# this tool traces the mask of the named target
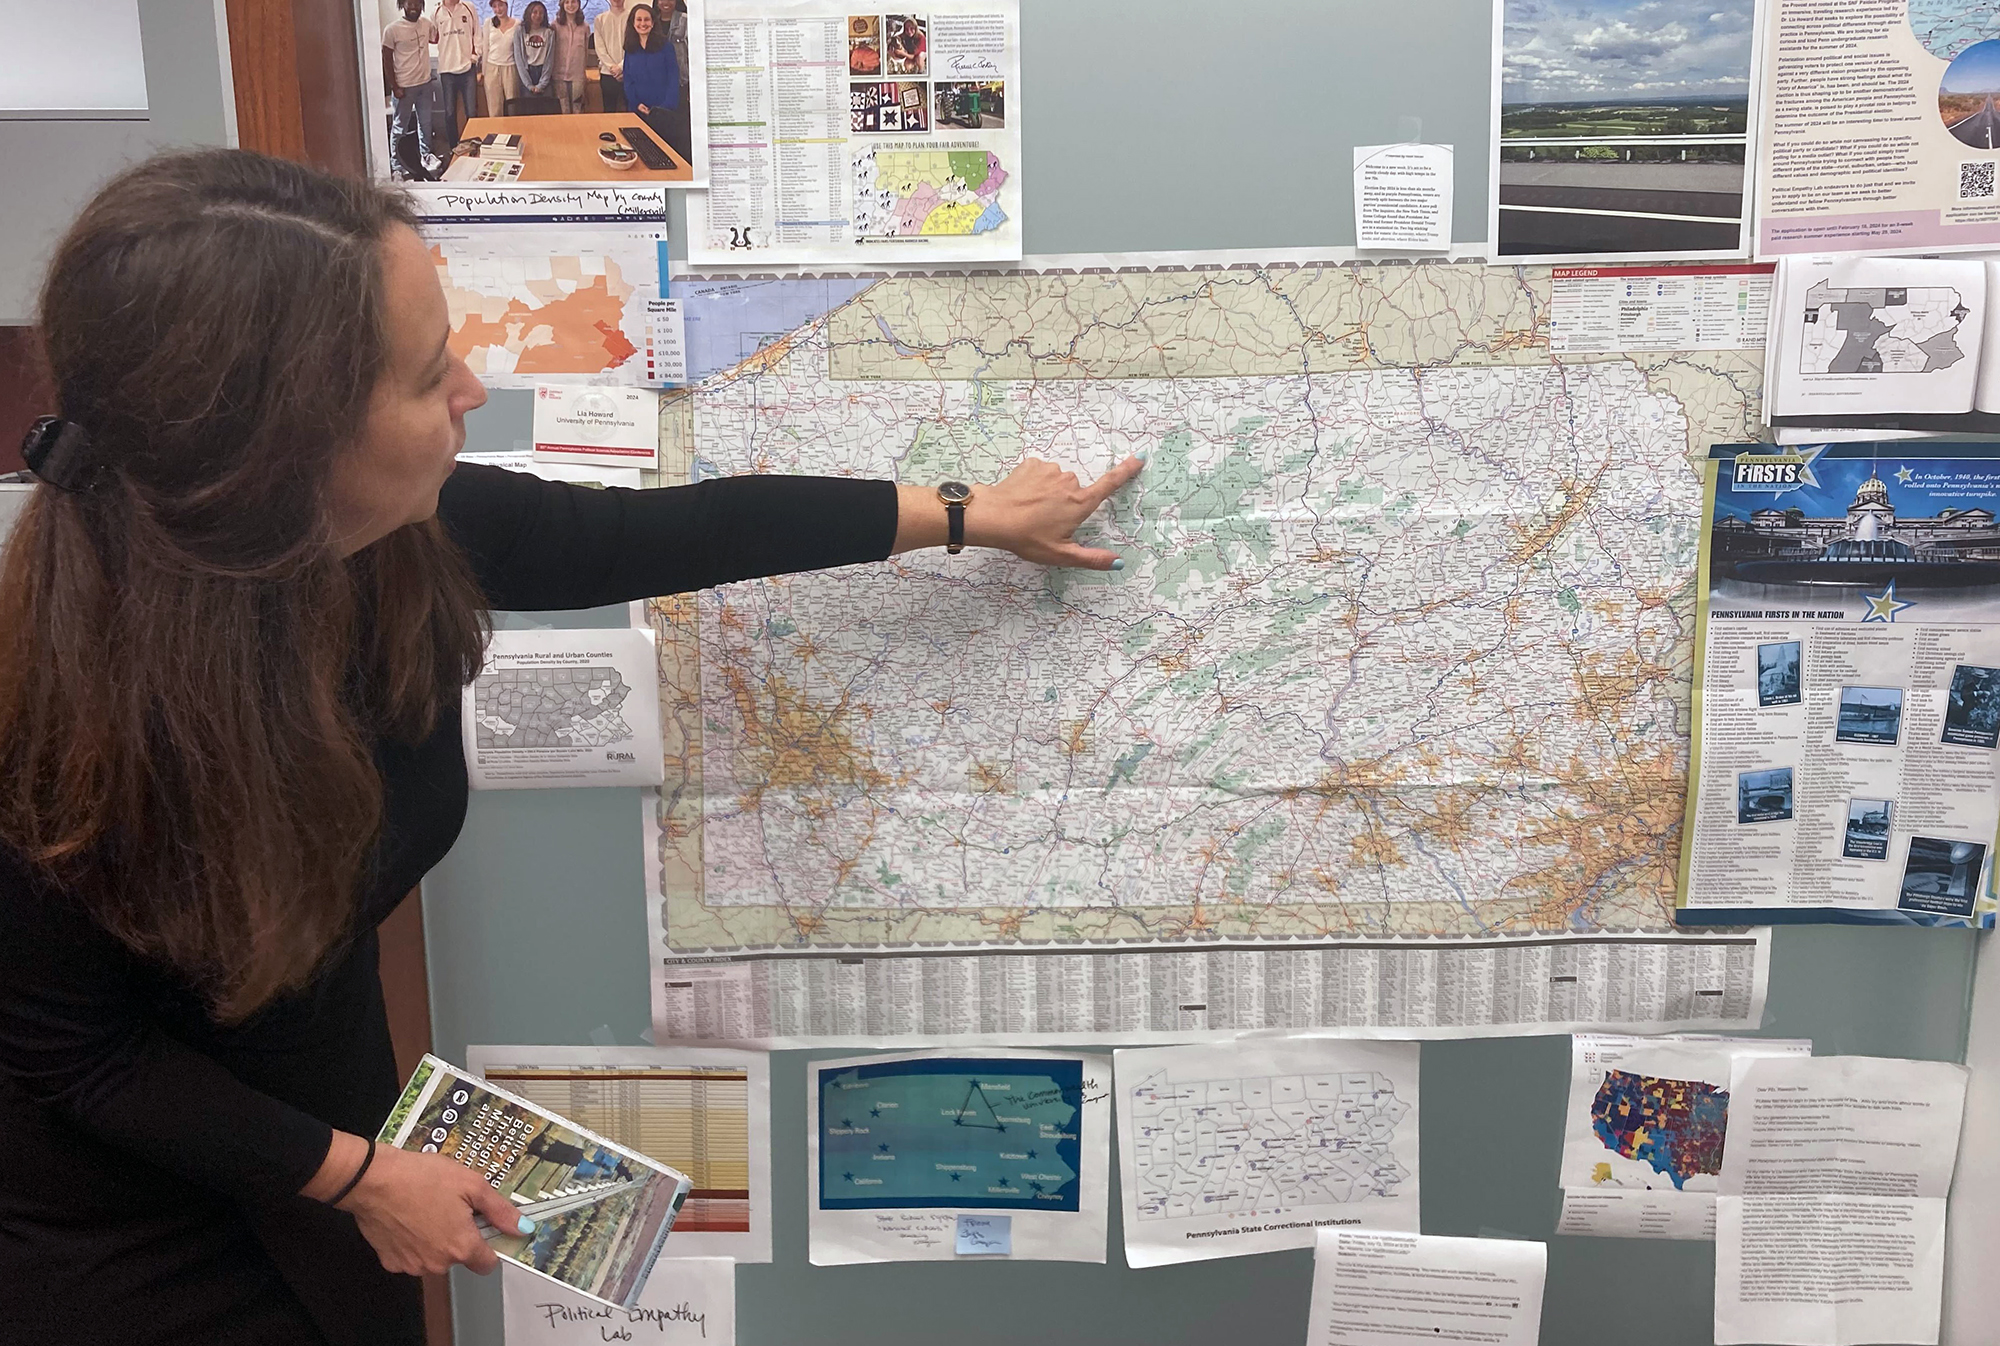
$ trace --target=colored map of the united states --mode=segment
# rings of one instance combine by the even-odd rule
[[[1648,1163],[1681,1190],[1691,1176],[1719,1174],[1722,1165],[1729,1093],[1702,1082],[1660,1078],[1613,1070],[1607,1072],[1592,1103],[1593,1129],[1606,1147],[1626,1158]]]

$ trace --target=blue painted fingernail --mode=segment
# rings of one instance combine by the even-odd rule
[[[1125,561],[1123,557],[1113,559],[1109,568],[1114,571],[1122,570],[1125,566]]]
[[[521,1216],[518,1221],[518,1232],[523,1235],[531,1235],[537,1228],[536,1222],[531,1217]]]
[[[1148,453],[1141,451],[1132,455],[1142,464],[1146,463],[1149,457]]]

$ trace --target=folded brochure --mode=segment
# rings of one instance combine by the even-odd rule
[[[691,1187],[690,1178],[430,1055],[425,1055],[376,1139],[404,1150],[441,1153],[478,1172],[537,1224],[531,1236],[480,1226],[490,1246],[502,1258],[616,1307],[633,1307]]]

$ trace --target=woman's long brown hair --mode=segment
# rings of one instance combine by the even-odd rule
[[[380,242],[411,215],[391,192],[261,155],[216,150],[155,158],[111,181],[60,243],[42,294],[40,329],[62,416],[84,428],[100,480],[85,492],[38,487],[8,544],[0,579],[0,835],[133,951],[178,970],[223,1022],[236,1022],[309,979],[328,952],[348,937],[383,813],[374,740],[420,741],[479,666],[485,606],[465,560],[435,519],[403,528],[345,560],[331,542],[327,493],[331,465],[355,447],[387,352]]]

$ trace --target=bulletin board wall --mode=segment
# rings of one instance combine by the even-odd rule
[[[1484,233],[1491,94],[1491,12],[1481,0],[1234,0],[1225,6],[1181,0],[1022,0],[1022,97],[1027,250],[1041,254],[1351,246],[1350,146],[1416,138],[1457,146],[1453,236],[1474,241]],[[774,1263],[738,1271],[738,1339],[747,1346],[930,1344],[1015,1346],[1024,1341],[1297,1346],[1304,1338],[1312,1258],[1304,1250],[1137,1271],[1124,1267],[1115,1187],[1108,1264],[807,1265],[804,1061],[849,1052],[785,1052],[773,1059]],[[650,1018],[638,792],[575,790],[475,794],[461,841],[424,886],[436,1050],[460,1061],[467,1043],[643,1043]],[[1425,1233],[1530,1237],[1551,1243],[1543,1342],[1691,1346],[1710,1341],[1713,1244],[1556,1237],[1557,1169],[1570,1060],[1565,1037],[1427,1043],[1423,1050],[1420,1177]],[[1813,1038],[1817,1051],[1962,1060],[1976,936],[1964,931],[1793,926],[1775,932],[1766,1035]],[[472,449],[524,448],[530,436],[528,395],[498,392],[469,422]],[[458,1342],[500,1341],[499,1282],[453,1273]],[[619,625],[623,613],[507,615],[504,625]]]

